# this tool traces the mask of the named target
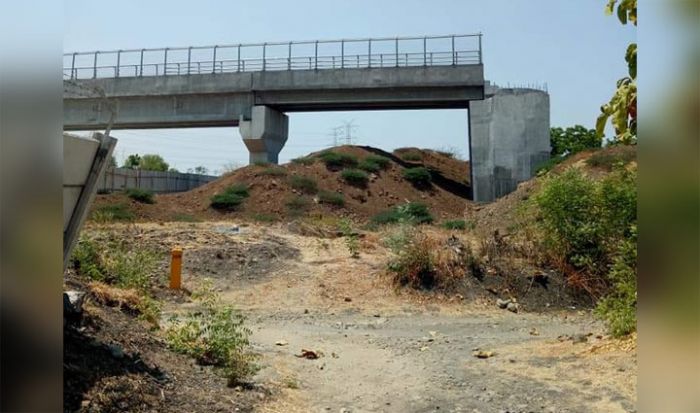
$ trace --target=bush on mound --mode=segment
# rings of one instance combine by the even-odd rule
[[[417,167],[413,168],[408,168],[403,171],[403,178],[410,182],[415,186],[420,187],[427,187],[431,184],[432,178],[430,173],[428,169],[424,167]]]
[[[247,185],[237,184],[224,189],[224,192],[212,196],[210,206],[215,209],[223,211],[232,211],[238,208],[249,195],[249,191]]]
[[[127,189],[125,193],[130,198],[140,203],[153,204],[155,203],[154,197],[154,193],[152,191],[148,190],[134,188],[132,189]]]
[[[328,168],[333,168],[337,169],[345,167],[356,167],[358,163],[358,160],[356,156],[350,154],[340,153],[332,151],[327,151],[322,153],[318,156],[324,163]]]
[[[381,212],[373,217],[371,221],[374,224],[380,225],[404,222],[411,224],[421,224],[433,222],[433,218],[429,211],[428,207],[424,204],[416,202],[408,202],[408,203],[396,206],[389,210]]]
[[[351,185],[361,187],[365,187],[369,181],[369,177],[367,173],[361,170],[357,169],[347,169],[341,172],[341,176],[345,182]]]

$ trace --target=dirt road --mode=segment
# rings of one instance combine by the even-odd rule
[[[231,224],[204,223],[160,227],[143,225],[144,238],[156,233],[167,243],[189,243],[186,252],[185,283],[195,284],[205,276],[213,280],[223,299],[241,309],[248,317],[254,351],[260,353],[263,368],[255,380],[280,390],[259,409],[266,412],[635,412],[637,362],[631,343],[610,340],[588,311],[570,310],[543,314],[525,311],[514,313],[498,309],[492,301],[466,302],[457,297],[398,292],[382,274],[387,253],[377,240],[365,239],[360,259],[350,259],[342,239],[322,239],[291,234],[283,228],[247,227],[233,232]],[[314,350],[320,357],[314,360],[297,357],[303,349]],[[482,351],[489,358],[475,358],[475,351]]]

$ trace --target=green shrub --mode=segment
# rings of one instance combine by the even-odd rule
[[[155,203],[153,191],[141,189],[133,188],[131,189],[127,189],[125,192],[128,197],[140,203],[153,204]]]
[[[467,224],[465,220],[447,220],[441,224],[442,227],[446,229],[453,230],[464,230],[467,228]]]
[[[293,215],[298,215],[309,208],[309,201],[305,198],[301,196],[294,196],[286,202],[286,206]]]
[[[345,202],[343,195],[339,193],[327,191],[320,191],[318,194],[318,199],[319,203],[332,205],[337,206],[344,206]]]
[[[403,222],[414,225],[419,224],[431,223],[433,218],[425,204],[414,202],[408,202],[394,207],[389,210],[381,212],[372,218],[371,222],[378,225],[390,224]]]
[[[369,177],[367,173],[361,170],[355,169],[346,169],[341,172],[341,176],[345,182],[351,185],[361,187],[365,187],[369,181]]]
[[[291,162],[295,164],[298,164],[306,166],[312,165],[316,160],[317,159],[312,156],[303,156],[305,157],[300,157],[292,159]]]
[[[212,196],[211,199],[210,206],[215,209],[225,211],[232,211],[237,209],[249,195],[249,190],[247,186],[242,184],[236,184],[225,189],[222,193]]]
[[[628,164],[632,161],[636,159],[636,151],[634,147],[623,146],[612,149],[614,150],[601,150],[594,153],[586,160],[586,164],[592,167],[597,167],[604,168],[608,170],[612,170],[617,166],[623,166]]]
[[[358,160],[356,156],[349,154],[341,153],[330,151],[326,151],[321,153],[318,157],[323,161],[327,168],[338,169],[346,167],[356,167],[358,163]]]
[[[117,204],[106,205],[98,207],[94,210],[91,217],[94,221],[104,223],[115,221],[130,221],[135,218],[134,214],[129,209],[129,205],[122,203]]]
[[[400,153],[399,157],[405,161],[414,162],[416,162],[421,161],[423,158],[422,154],[418,151],[406,151]]]
[[[259,367],[254,363],[255,357],[247,352],[249,345],[249,337],[252,332],[245,325],[245,318],[231,306],[221,304],[218,297],[211,293],[202,300],[202,309],[190,312],[183,316],[173,318],[171,326],[166,330],[166,339],[169,347],[175,351],[193,357],[200,365],[212,365],[218,368],[216,370],[228,379],[229,387],[241,383],[248,379],[258,371]]]
[[[374,155],[370,155],[365,158],[358,164],[358,168],[364,170],[368,172],[378,172],[389,167],[390,163],[389,159],[383,156]]]
[[[431,175],[427,168],[423,167],[417,167],[413,168],[408,168],[403,171],[403,178],[410,182],[415,186],[420,187],[425,187],[430,186],[432,179]]]
[[[314,194],[318,192],[317,182],[313,179],[309,177],[297,175],[293,175],[289,177],[289,183],[292,188],[298,191],[308,194]]]
[[[261,175],[270,176],[285,176],[287,173],[286,169],[283,168],[278,166],[269,166],[271,167],[267,167],[260,172]]]
[[[596,296],[607,293],[607,297],[599,302],[598,314],[605,320],[613,333],[620,334],[634,324],[634,309],[629,307],[633,301],[631,289],[636,290],[636,235],[637,207],[636,170],[619,169],[598,181],[587,178],[579,169],[571,168],[560,175],[554,176],[545,181],[533,200],[540,212],[536,222],[542,231],[544,247],[553,265],[562,266],[569,273],[568,282],[574,287],[582,289]]]

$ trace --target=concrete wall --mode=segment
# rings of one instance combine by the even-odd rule
[[[520,182],[530,179],[534,175],[536,166],[550,158],[550,140],[549,95],[543,91],[531,89],[504,89],[491,87],[486,90],[486,99],[482,101],[472,101],[469,108],[470,124],[470,147],[473,199],[480,202],[490,202],[515,190]]]
[[[110,168],[99,178],[98,183],[97,190],[101,192],[106,192],[119,191],[127,189],[140,189],[149,190],[158,193],[178,192],[185,191],[195,188],[218,178],[214,176],[173,172],[167,172],[136,170],[127,168]]]

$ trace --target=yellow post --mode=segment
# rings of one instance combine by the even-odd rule
[[[173,289],[181,289],[181,275],[182,249],[179,247],[174,247],[171,252],[171,265],[170,288]]]

